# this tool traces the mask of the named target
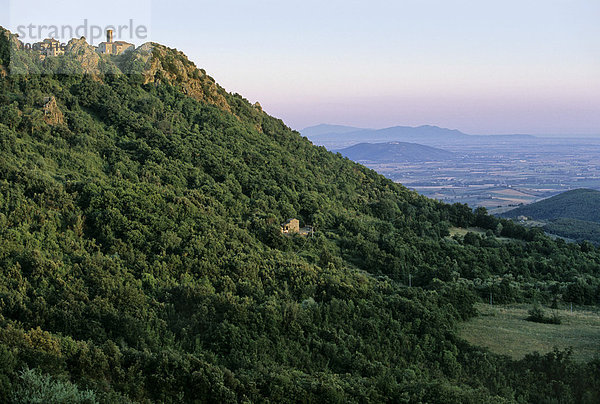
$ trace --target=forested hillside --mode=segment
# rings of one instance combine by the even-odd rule
[[[600,360],[575,364],[565,350],[514,361],[468,345],[457,336],[457,323],[476,314],[472,304],[491,293],[500,302],[550,301],[560,295],[564,301],[597,306],[600,299],[600,250],[589,244],[567,244],[479,211],[426,199],[350,160],[317,147],[237,94],[228,93],[178,52],[155,44],[118,57],[95,56],[82,40],[72,41],[66,55],[42,60],[34,53],[18,49],[18,41],[0,32],[0,58],[6,75],[0,81],[0,402],[29,402],[37,392],[69,402],[451,402],[492,403],[529,402],[595,403],[600,401]],[[279,223],[294,217],[316,229],[312,237],[282,236]],[[487,235],[448,236],[450,227],[486,228]]]
[[[503,214],[504,217],[515,219],[520,216],[525,216],[529,219],[544,222],[543,229],[550,233],[579,241],[590,241],[600,245],[600,191],[589,189],[575,189],[532,204],[519,207]]]
[[[577,189],[561,193],[553,197],[528,205],[517,208],[505,213],[505,217],[515,218],[521,215],[527,216],[539,220],[552,220],[562,218],[581,220],[600,223],[600,192],[592,189]]]

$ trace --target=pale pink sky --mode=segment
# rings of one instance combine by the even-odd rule
[[[66,21],[76,25],[86,18],[96,23],[120,24],[132,18],[148,26],[152,40],[180,49],[228,90],[242,94],[252,102],[259,101],[267,111],[297,129],[322,122],[367,127],[433,124],[462,130],[469,133],[600,134],[600,0],[372,0],[367,1],[339,0],[268,0],[170,1],[144,0],[89,2],[58,0],[51,2],[23,0],[0,0],[0,8],[11,11],[0,13],[0,24],[9,27],[24,23],[48,24]],[[118,14],[102,11],[118,9]]]

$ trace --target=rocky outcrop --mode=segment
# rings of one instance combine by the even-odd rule
[[[77,39],[71,39],[67,45],[64,53],[74,58],[77,62],[77,66],[81,73],[96,75],[101,73],[99,66],[101,58],[93,46],[89,45],[84,37]]]
[[[19,49],[22,49],[23,45],[18,39],[18,37],[2,27],[0,27],[0,77],[6,77],[8,74],[11,55],[12,52]]]
[[[231,109],[225,97],[225,91],[216,84],[214,80],[203,71],[197,68],[182,52],[154,43],[146,43],[130,53],[125,72],[129,69],[140,71],[144,78],[145,84],[165,82],[177,87],[185,94],[200,101],[215,105],[231,113]]]
[[[199,69],[181,52],[156,43],[147,43],[131,51],[118,56],[104,55],[99,54],[94,46],[87,43],[85,37],[68,41],[64,56],[41,58],[35,64],[26,50],[19,53],[21,61],[15,67],[24,74],[30,73],[37,74],[47,71],[54,71],[64,74],[87,74],[98,80],[103,80],[103,74],[141,74],[145,84],[152,83],[156,84],[165,83],[176,87],[183,93],[201,102],[214,105],[239,117],[239,105],[227,102],[232,97],[209,76],[203,70]],[[8,40],[12,48],[22,49],[22,45],[16,36],[5,31]],[[54,112],[49,119],[53,122],[58,122],[62,118],[57,114],[61,111],[53,108]],[[263,112],[259,104],[255,104],[252,109],[252,113],[260,116]],[[8,69],[0,63],[0,77],[6,75]],[[259,117],[257,120],[256,129],[262,130]]]
[[[58,106],[56,100],[54,96],[45,97],[42,102],[43,106],[44,120],[47,124],[52,125],[58,125],[64,123],[64,116],[62,112]]]

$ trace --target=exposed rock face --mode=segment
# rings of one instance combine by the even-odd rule
[[[17,35],[12,34],[7,30],[0,26],[0,78],[7,76],[9,68],[11,51],[12,52],[15,50],[22,49],[23,45],[18,39]]]
[[[231,113],[231,109],[224,95],[224,90],[217,85],[214,80],[196,67],[182,52],[154,43],[147,43],[134,50],[131,54],[130,66],[143,67],[142,72],[145,84],[150,83],[159,83],[163,81],[180,88],[186,94],[195,99],[215,105]]]
[[[156,43],[147,43],[131,51],[118,56],[102,55],[97,52],[96,48],[87,43],[84,37],[70,40],[66,47],[64,56],[49,57],[39,61],[39,65],[35,65],[35,69],[30,68],[32,64],[30,51],[24,50],[16,35],[12,35],[9,31],[3,30],[2,34],[7,37],[9,45],[12,49],[18,49],[21,61],[17,66],[10,66],[17,68],[19,72],[26,73],[39,74],[47,70],[54,71],[64,74],[87,74],[98,80],[103,80],[103,74],[142,74],[145,84],[152,83],[156,84],[165,83],[177,87],[185,94],[199,101],[214,105],[226,111],[234,114],[238,112],[234,104],[229,103],[231,96],[210,77],[203,70],[199,69],[181,52]],[[259,117],[263,112],[260,104],[256,104],[252,110],[259,115],[255,118],[257,130],[262,131]],[[58,115],[60,109],[52,107],[51,122],[59,122],[62,118]],[[3,66],[0,62],[0,78],[8,74],[8,66]]]
[[[94,47],[88,44],[84,37],[70,40],[66,48],[65,53],[75,58],[83,73],[90,74],[100,74],[99,64],[101,59]]]
[[[10,45],[13,49],[23,49],[23,43],[18,39],[18,35],[14,34],[9,31],[5,30],[4,34],[8,37]]]
[[[43,104],[44,120],[47,124],[52,125],[58,125],[64,123],[64,117],[60,109],[57,104],[56,100],[54,96],[50,96],[43,99]]]

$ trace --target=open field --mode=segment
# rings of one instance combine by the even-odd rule
[[[464,237],[468,233],[475,233],[483,237],[486,237],[487,231],[484,229],[476,227],[461,228],[457,227],[451,227],[449,230],[449,237],[459,236]],[[516,241],[521,243],[524,241],[509,238],[505,237],[499,237],[495,236],[496,240],[503,242]]]
[[[451,237],[456,235],[463,236],[470,232],[476,233],[480,235],[485,235],[487,231],[481,228],[473,227],[466,228],[452,227],[449,229],[450,235]]]
[[[462,324],[460,333],[463,338],[474,345],[485,347],[496,353],[510,356],[515,359],[521,359],[527,354],[537,351],[543,354],[549,352],[555,347],[562,349],[572,347],[574,360],[587,361],[600,354],[600,312],[596,309],[584,308],[574,308],[573,314],[568,310],[558,310],[563,323],[559,325],[534,323],[525,320],[530,305],[491,306],[484,304],[477,304],[477,310],[481,315]],[[549,315],[551,309],[546,309]]]

